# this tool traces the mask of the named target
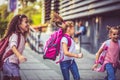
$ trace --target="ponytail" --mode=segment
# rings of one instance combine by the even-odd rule
[[[51,18],[50,22],[52,25],[53,23],[55,27],[61,27],[63,21],[64,21],[62,17],[57,13],[56,12],[52,12],[51,14]]]

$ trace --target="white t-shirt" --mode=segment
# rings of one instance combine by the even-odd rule
[[[64,59],[61,61],[72,60],[74,59],[74,57],[65,56],[65,54],[63,52],[62,42],[66,43],[67,45],[68,43],[68,41],[66,37],[64,37],[61,39],[60,48],[60,59],[62,59],[64,55]],[[75,43],[71,37],[71,45],[69,49],[69,52],[74,53],[76,53],[75,48]]]
[[[17,48],[18,42],[18,35],[14,33],[14,35],[13,33],[9,39],[9,43],[7,48],[6,49],[5,53],[11,49],[12,49],[13,46],[16,46]],[[18,51],[22,54],[25,47],[25,39],[23,35],[21,33],[20,37],[20,41],[18,49]],[[9,62],[15,63],[18,64],[19,62],[19,61],[16,55],[13,53],[13,54],[4,60],[4,63],[9,57]]]

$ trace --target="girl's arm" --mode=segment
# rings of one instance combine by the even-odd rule
[[[84,28],[82,27],[79,28],[81,29],[77,32],[76,33],[77,35],[82,33],[84,30]]]
[[[13,53],[16,55],[20,62],[21,63],[26,61],[27,59],[20,53],[16,47],[17,46],[13,46],[12,49]]]
[[[80,30],[79,32],[76,32],[77,35],[81,34]]]
[[[100,55],[106,47],[106,40],[101,46],[96,54],[96,64],[98,60]]]
[[[96,54],[96,61],[98,61],[99,57],[103,50],[103,48],[100,48]]]
[[[103,48],[100,48],[96,54],[96,58],[95,63],[92,67],[92,71],[93,70],[98,67],[98,61],[99,57],[103,50]]]
[[[66,43],[62,42],[63,51],[66,56],[78,58],[82,58],[83,54],[74,54],[68,51],[68,47]]]

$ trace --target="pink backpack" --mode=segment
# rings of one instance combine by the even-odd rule
[[[104,61],[108,48],[110,44],[110,40],[107,40],[105,43],[104,50],[103,51],[100,55],[98,61],[98,63],[102,65],[104,62]]]
[[[4,54],[7,47],[9,43],[9,40],[10,36],[9,36],[1,40],[0,41],[0,69],[1,71],[4,59],[8,57],[13,54],[12,50],[9,50],[6,54],[5,56]],[[18,34],[17,33],[18,37],[18,43],[17,48],[18,48],[20,40],[20,35]],[[2,56],[4,55],[4,57]]]
[[[100,55],[99,60],[98,58],[98,63],[100,63],[102,65],[104,61],[106,54],[110,44],[110,40],[107,40],[103,51]],[[118,40],[119,48],[120,46],[120,41]]]
[[[66,35],[68,34],[63,34],[63,31],[60,27],[60,29],[52,34],[51,35],[50,37],[46,42],[44,49],[44,53],[43,58],[45,59],[56,60],[56,58],[59,54],[60,50],[60,44],[62,37],[66,37],[68,41],[68,46],[69,48],[71,44],[71,40],[70,36]],[[63,61],[61,60],[57,62]]]

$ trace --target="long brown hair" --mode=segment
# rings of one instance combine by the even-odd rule
[[[10,22],[7,27],[7,29],[5,33],[4,38],[6,38],[6,37],[11,35],[13,33],[21,33],[19,26],[21,23],[23,18],[27,18],[27,16],[23,14],[21,14],[23,15],[19,14],[15,16],[14,16]]]

